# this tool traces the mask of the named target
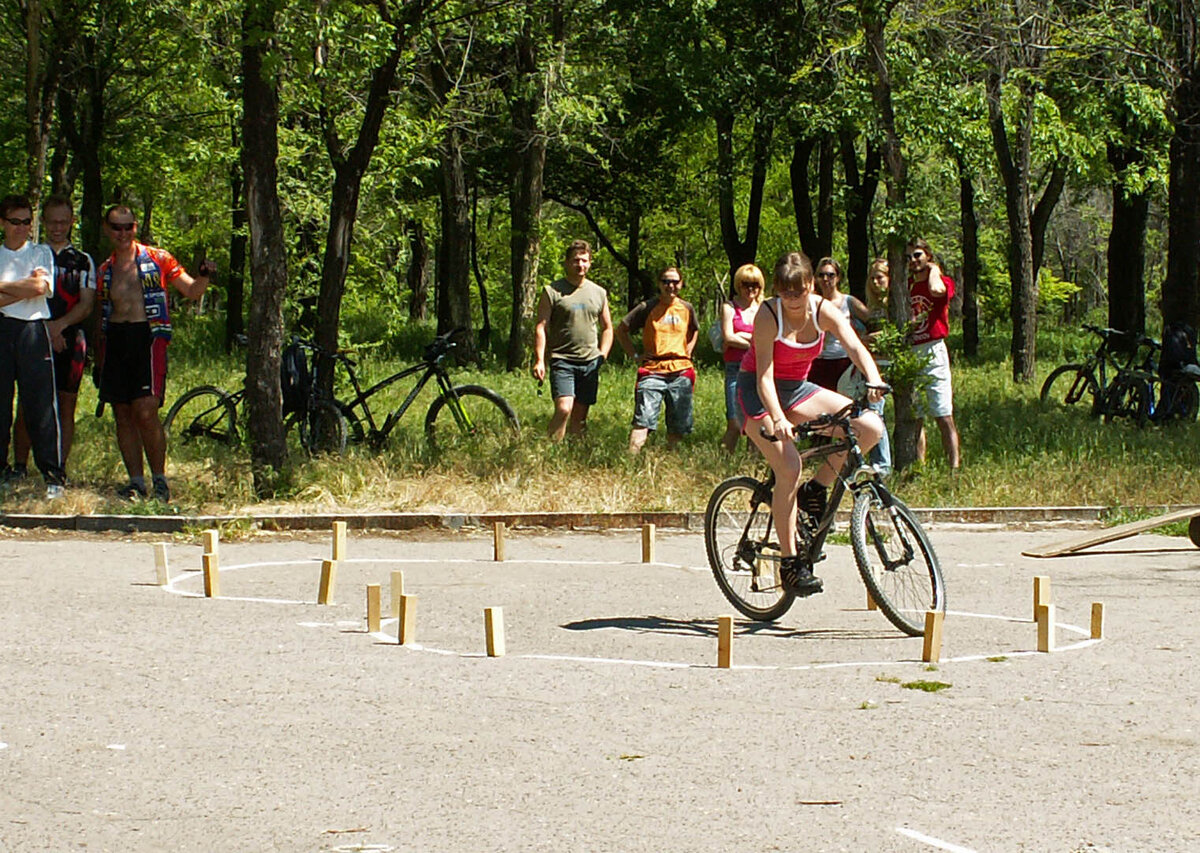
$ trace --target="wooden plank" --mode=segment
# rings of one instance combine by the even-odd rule
[[[869,589],[866,589],[866,609],[869,611],[878,611],[878,606]]]
[[[332,522],[332,560],[339,561],[346,559],[346,532],[347,526],[345,520],[340,520]]]
[[[1148,519],[1132,522],[1079,538],[1057,543],[1042,548],[1022,552],[1024,556],[1036,558],[1050,558],[1074,553],[1087,548],[1130,537],[1166,524],[1191,518],[1195,521],[1200,515],[1200,506],[1178,510]],[[1200,538],[1200,525],[1197,525],[1197,538]]]
[[[494,561],[501,562],[505,560],[505,537],[506,525],[502,522],[495,522],[493,530]]]
[[[504,632],[503,612],[501,607],[489,607],[484,609],[486,653],[488,657],[497,657],[502,656],[506,653]]]
[[[204,554],[202,557],[202,565],[204,581],[204,593],[206,597],[213,598],[220,596],[219,583],[219,573],[218,558],[216,554]]]
[[[1045,604],[1038,608],[1036,619],[1037,625],[1037,648],[1039,652],[1049,653],[1055,651],[1055,604]]]
[[[944,611],[938,610],[930,610],[926,612],[923,644],[922,661],[929,663],[939,662],[942,643],[944,616]]]
[[[217,555],[219,544],[219,530],[215,529],[208,529],[203,532],[203,553]]]
[[[392,618],[398,619],[400,615],[400,599],[404,593],[403,570],[392,570],[390,578],[390,588],[391,604],[390,613]]]
[[[731,651],[733,632],[733,618],[729,616],[720,616],[718,620],[718,668],[731,668]]]
[[[1033,618],[1035,621],[1038,617],[1038,609],[1043,606],[1051,603],[1051,589],[1050,578],[1047,576],[1035,576],[1033,580]]]
[[[1102,602],[1093,602],[1091,606],[1091,613],[1090,636],[1093,639],[1103,639],[1104,635],[1104,606]]]
[[[158,586],[166,586],[169,582],[169,574],[167,554],[167,545],[160,543],[154,545],[154,549],[156,570],[156,578]]]
[[[647,523],[642,525],[642,563],[651,563],[655,562],[655,541],[656,525],[652,523]]]
[[[400,613],[398,629],[398,643],[402,645],[411,645],[415,639],[417,595],[402,595],[400,602]]]
[[[381,584],[368,584],[366,588],[366,617],[368,633],[376,633],[380,631],[381,615]]]
[[[320,605],[327,605],[331,603],[334,593],[338,563],[336,560],[324,560],[322,563],[317,603]]]

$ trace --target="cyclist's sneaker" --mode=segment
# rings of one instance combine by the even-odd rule
[[[806,597],[821,592],[824,584],[821,579],[813,574],[811,566],[799,557],[784,557],[780,564],[780,580],[785,589],[800,597]]]
[[[815,526],[826,511],[828,500],[828,489],[815,480],[810,479],[800,487],[798,495],[798,506],[807,513]]]
[[[47,501],[56,501],[62,499],[65,495],[65,491],[64,486],[57,484],[48,484],[46,490],[46,494],[45,496]]]
[[[117,490],[117,497],[130,501],[147,498],[147,492],[144,486],[132,481]]]
[[[165,503],[170,502],[170,489],[166,478],[162,476],[155,476],[153,479],[153,489],[154,497],[158,500]]]

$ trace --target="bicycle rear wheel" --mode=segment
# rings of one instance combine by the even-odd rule
[[[1077,404],[1085,404],[1091,407],[1092,414],[1098,414],[1101,395],[1101,389],[1092,371],[1082,364],[1065,364],[1052,371],[1044,382],[1040,394],[1040,401],[1044,407],[1057,406],[1071,407]]]
[[[1105,423],[1109,423],[1114,419],[1120,417],[1128,417],[1139,426],[1144,426],[1148,420],[1150,411],[1150,392],[1148,382],[1140,377],[1127,375],[1118,377],[1111,385],[1106,398],[1104,417]]]
[[[778,579],[779,545],[772,528],[769,493],[763,483],[751,477],[738,477],[721,482],[713,492],[705,512],[705,545],[711,569],[718,586],[725,597],[741,614],[758,621],[772,621],[781,617],[794,602],[794,594],[784,589]]]
[[[234,445],[238,439],[236,406],[231,396],[220,388],[205,385],[190,389],[172,405],[164,421],[164,430],[173,442],[202,448],[208,445]]]
[[[326,401],[322,401],[311,406],[307,411],[292,419],[289,424],[297,427],[300,444],[309,455],[315,455],[323,453],[342,455],[345,451],[348,435],[346,420],[336,405]]]
[[[439,451],[467,450],[488,455],[496,453],[512,445],[519,439],[520,427],[516,413],[504,398],[486,387],[469,385],[452,388],[457,402],[444,395],[437,398],[429,408],[425,422],[426,435],[431,445]]]
[[[858,490],[855,496],[850,525],[851,542],[859,572],[871,596],[892,624],[910,636],[923,636],[926,610],[946,610],[946,593],[938,559],[921,525],[909,508],[880,485]]]

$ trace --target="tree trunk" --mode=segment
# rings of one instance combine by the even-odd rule
[[[477,229],[478,207],[478,183],[472,187],[471,231],[470,250],[470,264],[479,294],[482,323],[479,336],[479,352],[487,351],[491,345],[491,329],[490,306],[487,288],[478,261],[478,233]]]
[[[832,249],[833,214],[834,136],[830,133],[822,133],[816,136],[806,137],[795,140],[789,170],[793,206],[801,249],[815,263],[821,258],[829,255]],[[810,175],[813,150],[817,152],[817,183],[816,204],[813,203]]]
[[[26,106],[26,191],[32,206],[33,227],[31,232],[36,240],[40,216],[41,194],[46,172],[51,129],[59,79],[59,69],[66,46],[51,43],[49,52],[43,51],[43,14],[41,0],[28,0],[24,3],[26,46],[26,77],[25,82]]]
[[[1145,333],[1145,242],[1149,212],[1149,197],[1147,192],[1131,193],[1125,185],[1126,170],[1142,160],[1137,150],[1109,142],[1107,154],[1108,160],[1114,171],[1112,186],[1113,207],[1107,252],[1108,274],[1108,323],[1110,327],[1141,334]]]
[[[642,213],[639,205],[634,204],[629,213],[627,228],[627,260],[625,264],[627,275],[627,288],[626,311],[632,310],[635,305],[650,295],[647,289],[648,279],[641,265],[641,235]]]
[[[961,283],[964,353],[971,357],[977,356],[979,345],[978,312],[978,288],[980,265],[978,250],[978,223],[975,207],[975,191],[971,175],[961,154],[958,158],[960,190],[960,217],[962,236],[963,270]]]
[[[104,94],[105,78],[103,71],[97,65],[96,35],[82,38],[79,47],[83,57],[83,66],[79,71],[80,86],[77,90],[68,88],[61,89],[58,96],[60,123],[72,153],[72,159],[81,176],[82,191],[79,222],[79,240],[83,249],[99,261],[103,257],[100,231],[104,210],[105,197],[100,157],[103,150],[106,115]]]
[[[1018,82],[1019,102],[1016,151],[1010,147],[1001,103],[1002,82],[999,70],[993,69],[988,72],[986,85],[990,128],[999,169],[1004,180],[1009,243],[1010,313],[1012,328],[1010,349],[1014,382],[1032,381],[1036,362],[1037,283],[1033,248],[1030,173],[1034,95],[1030,84],[1024,80]]]
[[[1195,0],[1175,0],[1172,4],[1175,31],[1176,61],[1180,76],[1173,94],[1172,115],[1174,126],[1169,150],[1168,233],[1167,273],[1162,290],[1162,312],[1164,324],[1179,321],[1200,327],[1200,119],[1200,25],[1196,17],[1200,10]]]
[[[735,204],[734,114],[728,110],[719,110],[714,117],[717,133],[718,206],[723,247],[730,265],[730,276],[742,265],[756,262],[763,193],[769,160],[773,126],[764,118],[756,116],[752,138],[752,166],[746,228],[744,237],[739,236]]]
[[[235,161],[230,166],[231,222],[231,234],[229,250],[229,266],[226,278],[226,303],[225,346],[226,352],[232,351],[236,337],[244,333],[244,274],[247,242],[246,225],[246,211],[243,197],[244,181],[240,164]],[[236,150],[239,142],[237,127],[231,126],[232,143]]]
[[[859,170],[856,146],[857,132],[846,131],[839,135],[846,188],[846,273],[850,293],[862,301],[866,302],[866,283],[868,271],[872,259],[869,235],[870,214],[878,185],[881,162],[879,147],[868,137],[865,143],[865,155],[863,168]]]
[[[242,26],[242,83],[243,87],[242,158],[246,184],[246,203],[250,237],[250,266],[253,285],[249,325],[249,348],[247,356],[246,399],[255,491],[262,497],[272,492],[276,473],[288,460],[283,428],[280,383],[280,358],[283,334],[283,303],[288,280],[280,204],[277,191],[278,123],[277,79],[264,76],[263,59],[271,48],[270,37],[275,27],[274,3],[249,1],[244,8]]]
[[[896,123],[886,52],[885,25],[894,3],[890,2],[880,5],[860,0],[860,14],[862,18],[869,66],[872,76],[872,97],[884,137],[880,155],[886,167],[887,208],[897,213],[905,209],[907,189],[907,164],[901,149]],[[894,395],[895,424],[892,436],[893,465],[897,472],[903,471],[917,459],[917,445],[922,423],[917,416],[911,387],[896,387]],[[890,279],[888,314],[893,323],[902,328],[911,321],[911,309],[905,262],[903,257],[906,237],[902,230],[908,223],[893,222],[887,238]]]
[[[410,259],[406,278],[409,289],[409,305],[408,310],[410,321],[425,321],[428,315],[429,279],[428,271],[429,261],[428,241],[424,225],[418,220],[413,219],[408,221],[406,228],[409,238]]]
[[[466,329],[469,337],[472,326],[470,306],[470,242],[471,236],[470,207],[466,183],[462,133],[460,128],[452,124],[444,134],[439,153],[439,190],[441,205],[441,235],[438,252],[437,330],[439,334],[456,329]],[[474,347],[468,343],[467,356],[474,356]]]

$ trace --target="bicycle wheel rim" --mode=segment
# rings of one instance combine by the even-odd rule
[[[855,560],[865,585],[879,608],[898,629],[912,636],[923,635],[925,614],[929,610],[945,611],[946,606],[945,589],[937,557],[919,522],[908,507],[890,495],[887,502],[872,489],[863,489],[856,494],[851,521],[851,539]]]
[[[214,386],[203,386],[189,390],[171,407],[164,422],[164,431],[176,448],[192,446],[200,448],[217,445],[231,445],[237,442],[236,408],[228,394]]]
[[[769,502],[760,501],[762,484],[752,478],[744,477],[724,481],[714,491],[705,513],[705,543],[711,570],[723,595],[742,614],[757,621],[771,621],[782,616],[794,602],[794,595],[783,589],[778,580],[778,542],[773,530]]]
[[[483,458],[492,459],[510,451],[519,441],[520,429],[516,414],[501,396],[482,386],[459,386],[454,389],[455,401],[443,395],[433,402],[426,417],[426,435],[431,446],[442,453],[466,453],[477,459]]]

